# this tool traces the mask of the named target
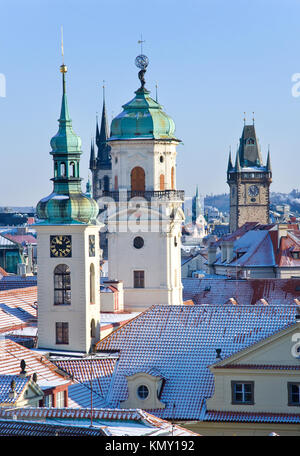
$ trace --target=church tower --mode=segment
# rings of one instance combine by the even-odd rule
[[[235,165],[232,164],[231,153],[229,155],[227,174],[227,182],[230,188],[230,233],[236,230],[246,222],[257,222],[261,224],[269,224],[269,187],[272,181],[272,174],[269,150],[267,158],[266,165],[263,164],[259,144],[256,135],[254,123],[251,125],[244,125],[239,147],[236,156]]]
[[[144,75],[148,64],[148,58],[142,54],[136,58],[136,65],[140,68],[139,77],[141,84],[132,100],[123,105],[123,111],[112,120],[110,137],[108,141],[111,148],[113,191],[105,192],[108,203],[108,269],[109,279],[123,280],[124,290],[124,309],[132,311],[141,311],[154,304],[182,304],[181,261],[181,228],[184,217],[182,207],[185,192],[176,190],[176,148],[180,141],[174,136],[175,126],[173,121],[163,110],[161,105],[150,97],[150,93],[145,87]]]
[[[98,117],[96,120],[96,135],[95,139],[97,150],[97,155],[96,155],[94,142],[92,141],[91,147],[89,168],[90,168],[92,175],[92,185],[93,197],[96,201],[102,196],[104,191],[110,191],[112,186],[111,171],[112,168],[110,150],[111,148],[107,142],[109,135],[109,131],[107,121],[107,116],[105,102],[105,98],[104,85],[103,88],[103,102],[101,122],[101,127],[99,132]]]
[[[98,204],[81,191],[81,183],[80,172],[81,139],[74,133],[68,110],[65,79],[67,68],[63,63],[60,68],[62,75],[63,91],[58,133],[51,140],[54,176],[52,193],[37,203],[37,212],[38,222],[35,226],[37,231],[38,250],[37,254],[38,262],[38,347],[47,349],[73,351],[88,353],[94,344],[100,339],[99,246],[99,226],[96,221],[98,213]]]

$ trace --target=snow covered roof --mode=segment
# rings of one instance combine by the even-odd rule
[[[166,379],[159,400],[167,406],[163,409],[151,410],[156,415],[164,419],[201,420],[204,415],[206,398],[211,397],[214,390],[214,378],[208,367],[216,361],[216,348],[221,348],[223,359],[279,331],[295,322],[296,306],[246,306],[233,305],[221,306],[164,306],[158,305],[150,308],[109,335],[97,344],[98,350],[119,350],[120,356],[112,381],[108,406],[117,407],[129,397],[126,376],[128,369],[143,372],[150,368],[155,368]]]
[[[92,416],[93,427],[91,427],[91,409],[53,408],[20,408],[13,410],[0,409],[0,436],[1,434],[1,423],[4,423],[4,419],[9,420],[14,416],[18,419],[13,422],[19,424],[23,423],[37,424],[38,420],[43,426],[52,425],[73,428],[72,434],[76,436],[76,429],[78,429],[78,435],[81,435],[81,430],[85,428],[95,432],[97,430],[103,430],[103,435],[112,436],[168,436],[172,435],[177,436],[195,436],[199,435],[180,426],[172,424],[140,409],[92,409]],[[57,430],[61,436],[59,429]]]
[[[300,301],[300,279],[241,279],[237,280],[228,278],[224,278],[217,276],[210,278],[186,278],[182,279],[183,289],[183,300],[191,300],[197,305],[205,304],[218,305],[224,305],[230,298],[234,297],[240,305],[251,305],[260,304],[259,300],[264,299],[270,305],[292,305],[298,297]]]
[[[17,289],[6,291],[0,291],[0,333],[14,329],[18,329],[24,326],[30,325],[34,322],[36,322],[37,314],[37,308],[36,304],[37,298],[37,287],[30,287],[23,289]]]

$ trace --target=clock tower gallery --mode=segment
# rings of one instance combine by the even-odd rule
[[[51,144],[54,169],[53,190],[49,196],[40,200],[37,206],[37,215],[39,222],[35,225],[38,237],[38,348],[73,351],[87,353],[100,338],[100,304],[99,281],[99,226],[96,221],[98,206],[96,202],[81,192],[81,180],[79,172],[81,149],[81,139],[74,133],[68,111],[65,81],[66,65],[61,65],[60,70],[62,74],[63,86],[62,102],[58,133],[51,140]]]
[[[235,166],[232,165],[231,154],[229,156],[227,175],[227,182],[230,188],[230,230],[231,234],[246,222],[257,222],[263,224],[269,224],[269,187],[272,180],[272,175],[269,151],[266,164],[264,167],[260,151],[260,147],[257,140],[254,123],[253,125],[244,125],[239,147],[236,156]]]

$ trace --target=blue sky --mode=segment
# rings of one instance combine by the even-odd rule
[[[177,136],[184,142],[178,148],[177,175],[177,188],[185,190],[187,195],[193,194],[197,184],[201,194],[227,192],[226,173],[229,145],[235,151],[242,131],[244,111],[248,122],[252,122],[252,112],[255,111],[255,124],[264,160],[270,143],[273,178],[272,191],[287,191],[298,188],[300,161],[300,99],[292,96],[292,75],[300,72],[300,0],[154,0],[150,1],[122,0],[4,0],[0,0],[0,72],[6,77],[6,98],[0,98],[0,152],[1,156],[0,205],[35,205],[38,200],[51,192],[52,162],[49,154],[51,137],[56,133],[61,99],[60,56],[60,26],[64,28],[65,61],[68,66],[67,85],[69,108],[75,132],[82,138],[83,151],[81,173],[86,183],[91,137],[95,130],[95,116],[102,108],[102,80],[106,80],[106,100],[109,119],[120,112],[122,105],[133,97],[133,92],[139,87],[134,60],[140,49],[137,42],[142,32],[145,41],[144,52],[151,61],[146,76],[146,86],[155,98],[155,82],[159,87],[159,100],[165,110],[175,120]]]

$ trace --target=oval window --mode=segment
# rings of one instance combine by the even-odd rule
[[[134,247],[138,249],[142,248],[144,245],[144,241],[142,237],[138,236],[139,237],[135,237],[133,243]]]
[[[149,395],[149,390],[147,386],[145,385],[140,385],[137,390],[137,394],[140,399],[145,400]]]

